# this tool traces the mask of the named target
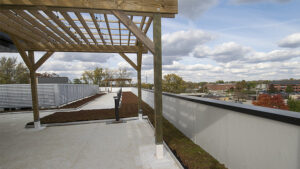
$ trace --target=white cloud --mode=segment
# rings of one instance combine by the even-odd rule
[[[197,45],[200,45],[208,42],[214,39],[214,36],[209,33],[203,31],[198,29],[194,29],[196,30],[180,31],[164,35],[162,36],[163,52],[163,64],[172,64],[173,61],[177,61],[182,59],[184,57],[189,56],[192,51],[193,53],[193,51]]]
[[[300,33],[294,33],[296,34],[292,34],[286,37],[279,42],[279,46],[282,47],[291,48],[295,48],[300,47]]]
[[[265,62],[269,61],[270,62],[281,61],[285,61],[293,58],[300,57],[300,51],[290,50],[274,50],[272,51],[267,53],[261,52],[257,52],[249,56],[248,60],[246,61],[251,62],[257,63],[261,62]]]
[[[179,0],[179,14],[181,14],[187,18],[190,19],[194,19],[198,17],[204,12],[216,5],[218,4],[219,0]]]
[[[62,53],[58,54],[60,55],[54,54],[57,55],[56,58],[57,60],[66,61],[73,61],[90,62],[94,62],[103,63],[107,62],[108,59],[114,56],[114,54],[98,53],[84,53],[78,52],[76,53]]]
[[[213,49],[208,48],[210,47],[203,46],[199,46],[195,49],[194,54],[195,57],[202,58],[209,57],[218,62],[228,62],[236,60],[241,60],[247,56],[251,51],[251,48],[243,46],[234,42],[228,42],[217,46]]]

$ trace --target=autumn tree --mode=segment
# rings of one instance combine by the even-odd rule
[[[163,85],[162,87],[163,91],[167,92],[176,93],[180,93],[185,92],[186,87],[185,85],[185,81],[179,76],[175,74],[168,74],[164,76],[163,81]]]
[[[281,96],[282,95],[276,94],[278,95],[260,94],[257,100],[258,101],[253,101],[253,105],[266,107],[273,108],[277,109],[288,110],[288,107],[284,102]]]

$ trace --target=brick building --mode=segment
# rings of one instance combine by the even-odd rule
[[[272,85],[279,91],[285,91],[287,87],[288,86],[292,86],[295,93],[296,92],[300,92],[300,80],[284,80],[280,81],[274,81],[270,82],[269,86],[269,88],[271,84]]]
[[[231,84],[208,84],[204,86],[206,87],[208,91],[226,91],[232,89],[234,89],[236,84],[235,84],[229,83]]]

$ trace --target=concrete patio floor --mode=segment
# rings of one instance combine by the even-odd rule
[[[140,120],[128,121],[127,123],[115,124],[95,123],[91,124],[53,127],[48,127],[42,130],[37,131],[33,129],[25,129],[23,125],[32,120],[32,113],[22,113],[18,114],[10,114],[0,115],[0,169],[92,169],[174,169],[179,168],[166,149],[164,159],[160,160],[156,159],[155,155],[154,132],[150,125],[144,120]],[[42,117],[52,112],[41,113]]]

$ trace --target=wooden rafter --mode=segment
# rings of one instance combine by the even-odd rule
[[[92,39],[95,44],[98,45],[98,43],[93,35],[90,30],[88,26],[82,16],[79,12],[75,12],[75,14],[80,21],[80,22],[83,26],[89,35]]]
[[[20,39],[25,51],[32,50],[54,52],[66,52],[70,51],[87,52],[105,52],[105,48],[107,48],[108,53],[114,52],[121,53],[134,53],[138,52],[138,48],[132,48],[133,46],[137,46],[137,40],[139,40],[143,43],[145,42],[138,38],[142,38],[146,39],[146,43],[148,37],[145,35],[152,21],[152,17],[142,16],[140,20],[135,19],[133,22],[134,15],[129,16],[130,24],[124,24],[124,20],[120,19],[111,11],[106,11],[100,15],[105,16],[101,19],[96,17],[100,13],[89,12],[90,18],[86,18],[81,11],[77,9],[63,10],[52,10],[55,8],[43,7],[29,7],[25,10],[20,7],[11,9],[4,9],[0,6],[0,31],[11,34]],[[141,37],[135,36],[138,32],[134,28],[140,29]],[[146,44],[144,46],[144,50],[145,52],[147,47],[152,53],[150,46]],[[117,20],[113,17],[108,17],[107,13],[115,15]],[[116,48],[116,46],[127,46],[130,48]],[[128,34],[123,34],[122,30],[128,30]],[[118,30],[118,33],[113,33],[112,30]],[[106,23],[104,25],[100,25],[101,21]],[[102,29],[107,30],[107,32],[101,32]],[[122,29],[122,23],[126,27]],[[107,34],[107,38],[103,36]],[[128,39],[124,37],[128,35]]]
[[[30,41],[37,45],[45,47],[46,45],[48,48],[52,48],[49,44],[45,43],[41,43],[40,41],[41,39],[38,35],[34,34],[31,30],[25,29],[24,29],[23,25],[19,24],[18,22],[14,22],[14,21],[10,19],[6,16],[0,13],[0,21],[4,23],[2,24],[7,26],[6,29],[12,29],[16,31],[14,32],[19,32],[18,30],[22,30],[23,28],[23,32],[21,33],[21,32],[18,34],[24,34],[25,35],[29,37],[30,37]]]
[[[128,39],[128,47],[130,43],[131,31],[131,30],[129,30]],[[130,20],[133,21],[133,16],[130,16]]]
[[[143,27],[145,23],[146,18],[145,15],[142,19],[142,21],[139,28],[142,30],[143,30]],[[137,46],[138,41],[137,43],[137,38],[135,42]],[[146,34],[145,31],[144,33]]]
[[[103,44],[106,45],[106,43],[103,37],[103,33],[102,33],[99,25],[98,24],[94,14],[92,13],[90,13],[90,15],[92,19],[96,29],[98,33],[100,38],[101,38]]]
[[[138,47],[136,46],[128,46],[122,45],[124,46],[116,45],[118,46],[110,45],[96,45],[90,44],[91,48],[85,48],[85,46],[83,44],[79,45],[78,44],[79,48],[68,48],[71,47],[70,44],[65,44],[66,48],[58,49],[56,48],[52,51],[50,52],[89,52],[108,53],[121,53],[119,52],[128,53],[137,53],[138,51]],[[36,51],[45,51],[45,49],[41,47],[35,46],[29,46],[25,48],[24,49],[24,50],[29,51],[29,50]],[[143,53],[147,53],[149,51],[145,48],[143,48]]]
[[[67,42],[71,44],[72,44],[72,46],[76,48],[77,47],[71,39],[69,38],[62,32],[58,29],[42,15],[37,11],[32,10],[34,11],[29,11],[32,15],[38,19],[44,24],[47,26],[53,31],[61,37]]]
[[[119,30],[119,36],[120,40],[119,38],[120,42],[120,45],[122,45],[122,39],[121,26],[121,22],[119,20],[118,24]]]
[[[137,37],[137,39],[141,41],[154,55],[155,52],[154,47],[154,43],[149,39],[145,33],[141,30],[133,23],[132,22],[123,12],[115,10],[112,11],[117,18],[129,29],[131,30],[133,34]]]
[[[111,42],[112,46],[114,44],[111,33],[110,27],[107,16],[108,15],[104,14],[105,22],[106,22],[107,30],[108,30]]]
[[[44,11],[45,14],[49,17],[61,28],[74,40],[79,44],[82,42],[69,30],[61,20],[57,18],[58,17],[54,15],[52,11]]]
[[[50,31],[46,28],[41,23],[37,21],[28,14],[25,12],[21,10],[17,10],[13,12],[15,12],[15,13],[23,18],[24,18],[24,20],[30,23],[34,26],[41,30],[42,31],[50,37],[56,41],[60,43],[65,43],[62,39],[52,32]]]
[[[86,43],[87,44],[89,44],[89,42],[86,37],[82,32],[78,26],[74,22],[67,12],[60,12],[61,14],[67,21],[71,26],[80,36]]]

